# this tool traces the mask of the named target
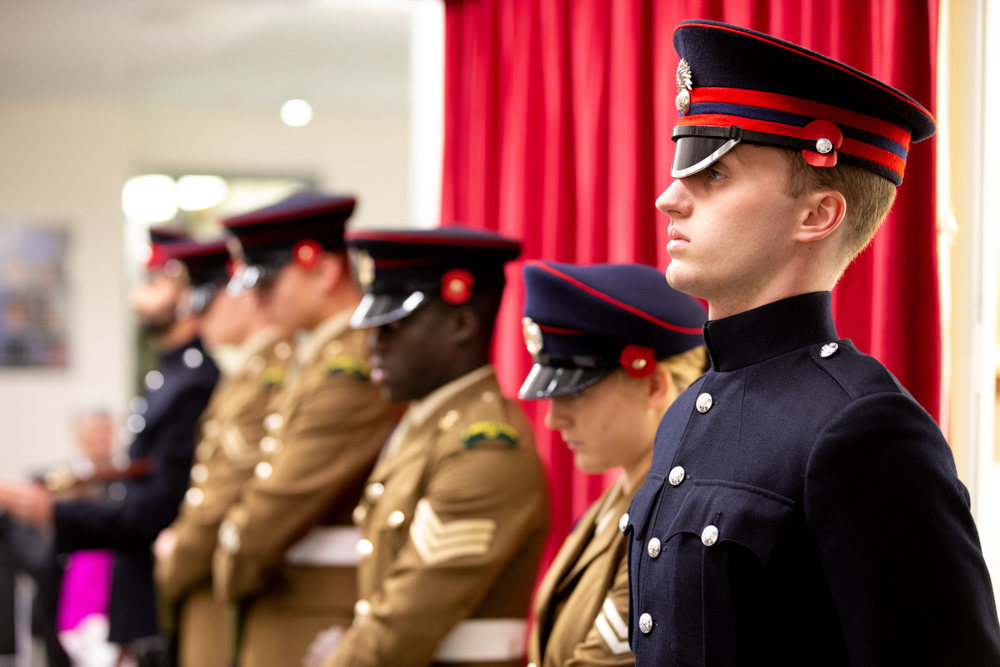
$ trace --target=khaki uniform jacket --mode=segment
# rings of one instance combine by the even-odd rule
[[[255,468],[255,476],[244,485],[239,502],[228,511],[219,531],[219,545],[214,554],[213,581],[217,598],[240,603],[245,613],[240,651],[240,667],[298,665],[316,633],[333,625],[350,624],[356,595],[356,543],[359,535],[349,519],[383,443],[403,410],[402,406],[388,404],[369,380],[365,331],[348,329],[349,311],[326,320],[299,346],[283,387],[263,420],[268,435],[260,442],[265,457]]]
[[[240,351],[241,360],[233,374],[217,387],[199,423],[200,440],[195,450],[195,463],[191,472],[191,482],[178,516],[171,527],[176,536],[176,544],[170,556],[156,561],[155,576],[160,592],[178,606],[179,659],[180,667],[228,667],[231,663],[227,608],[211,598],[211,566],[219,527],[225,513],[238,498],[242,484],[252,476],[254,466],[261,458],[259,442],[264,435],[262,416],[269,401],[280,384],[293,349],[287,341],[279,340],[275,330],[266,330],[247,341]]]
[[[502,396],[491,366],[487,366],[449,383],[409,409],[373,473],[354,516],[366,536],[359,546],[364,556],[358,570],[360,595],[354,625],[344,636],[336,651],[325,660],[324,667],[370,666],[419,667],[446,662],[452,665],[523,665],[528,610],[549,520],[546,479],[527,421],[516,403]]]
[[[628,624],[629,593],[627,574],[627,543],[619,528],[619,519],[628,509],[633,495],[622,492],[623,477],[587,510],[565,541],[539,587],[535,603],[535,619],[529,646],[529,658],[536,667],[581,667],[586,665],[621,666],[634,665],[634,656],[628,645]]]

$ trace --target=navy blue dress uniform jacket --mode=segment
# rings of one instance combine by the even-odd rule
[[[151,546],[157,535],[173,521],[188,486],[196,424],[207,403],[220,374],[198,339],[163,356],[158,371],[162,376],[162,385],[159,376],[147,376],[146,409],[141,416],[145,423],[130,447],[131,458],[150,457],[152,466],[151,475],[112,484],[106,499],[98,501],[86,500],[56,503],[54,517],[57,550],[61,553],[87,549],[108,548],[115,550],[109,613],[109,640],[118,643],[129,643],[136,639],[157,634],[158,630]]]
[[[951,451],[936,424],[881,364],[836,336],[828,291],[794,297],[707,324],[704,331],[714,367],[675,402],[659,428],[651,471],[620,525],[629,538],[630,611],[629,634],[637,665],[781,666],[1000,665],[1000,632],[992,589],[965,487],[958,479]]]

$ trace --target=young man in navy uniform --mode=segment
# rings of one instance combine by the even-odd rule
[[[126,422],[133,438],[128,451],[132,458],[150,458],[150,475],[111,483],[104,499],[55,502],[43,485],[5,485],[0,491],[0,503],[14,513],[37,525],[54,526],[57,552],[66,553],[86,549],[113,548],[114,558],[109,615],[109,640],[139,654],[162,650],[162,642],[156,638],[158,631],[151,546],[158,533],[174,520],[188,485],[196,422],[206,405],[220,374],[199,340],[199,319],[188,306],[189,292],[181,263],[170,255],[170,244],[178,240],[173,234],[151,231],[151,254],[147,267],[147,279],[131,291],[130,300],[142,328],[152,336],[161,358],[158,367],[146,375],[143,395],[131,401],[134,412]]]
[[[992,587],[964,486],[958,479],[949,446],[933,420],[882,365],[836,335],[829,294],[847,264],[868,244],[890,207],[902,176],[909,142],[928,138],[935,130],[932,116],[909,97],[847,66],[760,33],[709,21],[686,21],[676,29],[673,40],[680,56],[673,182],[656,204],[670,219],[668,280],[674,288],[708,301],[710,321],[703,328],[713,367],[671,407],[659,429],[651,472],[619,525],[629,539],[630,639],[638,665],[1000,665],[1000,635]]]

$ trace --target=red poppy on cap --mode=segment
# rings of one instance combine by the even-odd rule
[[[452,305],[460,305],[466,303],[472,297],[472,290],[475,280],[471,272],[465,269],[460,268],[456,268],[448,271],[443,274],[441,280],[441,296],[444,301]]]
[[[808,164],[815,167],[832,167],[837,165],[837,152],[843,141],[843,135],[840,129],[834,123],[823,120],[817,120],[809,123],[802,129],[802,139],[817,141],[817,151],[802,150],[803,157]]]
[[[311,239],[304,239],[295,244],[293,248],[293,258],[294,262],[306,271],[310,271],[318,265],[319,258],[322,248],[319,243]]]
[[[641,378],[650,376],[655,372],[656,364],[654,349],[633,344],[629,344],[623,350],[618,360],[629,376],[635,378]]]

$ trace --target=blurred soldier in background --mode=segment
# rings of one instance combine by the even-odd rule
[[[134,413],[127,418],[128,429],[134,436],[129,453],[132,458],[149,458],[151,474],[110,484],[106,498],[55,502],[47,487],[36,483],[5,483],[0,486],[0,505],[24,520],[40,526],[54,526],[57,552],[66,553],[87,549],[113,548],[114,560],[109,611],[110,641],[123,645],[122,664],[128,664],[134,654],[139,660],[152,659],[163,650],[157,619],[151,546],[155,538],[174,518],[186,490],[191,463],[195,424],[205,407],[218,378],[218,369],[206,354],[199,338],[200,318],[187,308],[185,276],[182,265],[168,254],[166,238],[154,236],[146,280],[132,289],[129,300],[143,329],[154,339],[160,355],[159,368],[146,374],[144,394],[133,401]]]
[[[357,273],[367,292],[351,323],[356,326],[372,326],[372,374],[387,399],[413,402],[384,450],[353,517],[365,534],[360,544],[359,593],[353,628],[327,630],[311,647],[307,664],[316,664],[336,645],[336,650],[321,663],[326,667],[370,666],[425,667],[432,664],[510,666],[523,665],[529,605],[549,521],[545,472],[534,446],[531,428],[517,404],[502,396],[488,353],[504,284],[504,264],[519,255],[521,243],[492,234],[453,229],[429,231],[353,232],[348,241],[357,251]]]
[[[260,439],[265,436],[263,421],[266,406],[282,379],[293,348],[266,316],[254,292],[232,297],[225,289],[229,276],[230,256],[224,239],[215,242],[178,244],[171,248],[171,254],[185,263],[192,284],[191,311],[203,312],[201,330],[206,345],[213,350],[222,345],[239,346],[231,370],[217,388],[199,424],[200,440],[195,450],[195,464],[191,470],[191,483],[177,519],[156,540],[156,580],[160,590],[175,608],[178,639],[178,660],[180,667],[229,667],[232,663],[231,622],[226,605],[212,598],[211,567],[219,526],[226,511],[236,502],[242,484],[253,475],[254,466],[261,460]]]
[[[523,327],[525,343],[535,363],[519,394],[525,400],[551,399],[545,419],[547,427],[558,430],[574,455],[576,467],[590,475],[623,469],[616,482],[585,512],[563,544],[538,589],[535,604],[535,620],[529,645],[530,667],[560,667],[570,665],[630,666],[635,663],[627,638],[628,601],[627,543],[617,523],[649,471],[657,427],[670,404],[708,368],[708,357],[701,330],[706,311],[697,301],[670,288],[662,272],[651,266],[632,264],[574,265],[529,261],[524,268],[525,299]]]
[[[218,597],[240,604],[244,621],[239,656],[240,667],[268,667],[298,664],[316,633],[332,625],[349,625],[355,600],[358,531],[351,525],[351,515],[382,444],[402,411],[383,399],[370,381],[364,331],[350,330],[349,320],[361,297],[352,281],[343,240],[344,223],[354,210],[354,199],[303,192],[273,206],[227,220],[224,224],[238,237],[248,263],[233,277],[233,290],[256,289],[271,320],[286,330],[303,332],[281,390],[262,422],[267,435],[259,440],[263,460],[256,465],[254,478],[244,484],[238,503],[230,509],[220,527],[213,566],[213,583]]]

